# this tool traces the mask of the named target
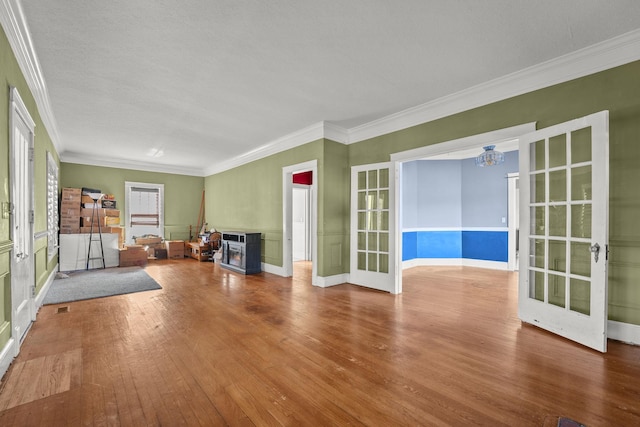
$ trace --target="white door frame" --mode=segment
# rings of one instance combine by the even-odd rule
[[[282,167],[282,182],[283,188],[282,192],[283,204],[283,241],[282,245],[283,255],[283,277],[291,277],[293,273],[292,238],[292,204],[293,174],[308,171],[312,171],[312,184],[309,186],[310,190],[310,218],[311,225],[310,229],[311,247],[312,271],[312,285],[318,286],[317,266],[318,262],[317,250],[318,244],[318,204],[317,200],[318,190],[318,183],[317,160],[309,161],[288,166]]]
[[[458,139],[452,140],[401,152],[393,153],[390,157],[392,161],[396,162],[396,171],[398,175],[396,181],[396,215],[395,228],[396,236],[395,240],[396,248],[396,288],[400,293],[402,289],[402,225],[401,221],[402,213],[400,212],[402,204],[402,163],[437,156],[441,158],[446,159],[449,154],[464,150],[476,150],[485,145],[494,144],[509,143],[515,140],[520,136],[536,130],[536,122],[532,122],[524,124],[510,127]]]
[[[308,185],[294,183],[292,189],[293,193],[300,191],[304,196],[304,204],[302,207],[304,211],[304,228],[302,231],[304,234],[304,247],[303,249],[304,255],[302,260],[308,261],[311,260],[311,238],[310,227],[311,225],[309,220],[310,216],[310,186]],[[292,230],[292,242],[296,242],[296,235],[295,230]],[[293,203],[293,208],[295,208],[297,204]]]
[[[517,243],[517,239],[519,219],[518,215],[519,209],[517,195],[519,191],[518,186],[519,172],[507,174],[508,184],[508,265],[507,269],[510,271],[516,271],[518,268]]]
[[[27,175],[29,181],[28,208],[28,222],[27,238],[24,243],[25,247],[21,249],[23,253],[19,255],[15,254],[15,246],[11,253],[11,267],[12,271],[11,278],[12,302],[12,331],[11,338],[14,344],[14,356],[18,355],[21,343],[36,316],[35,301],[35,281],[33,247],[34,249],[34,199],[35,187],[33,162],[34,164],[34,138],[35,124],[18,92],[17,88],[12,87],[10,91],[10,159],[11,199],[12,227],[18,212],[15,200],[17,190],[15,186],[17,182],[16,174],[21,172],[15,170],[15,160],[13,151],[15,127],[18,121],[22,121],[29,130],[29,161]],[[13,270],[16,268],[18,256],[22,257],[21,263],[26,263],[27,277],[29,291],[27,299],[19,302],[15,300],[14,296],[19,294],[18,289],[25,284],[20,282],[20,278],[13,274]],[[16,323],[16,313],[20,310],[27,310],[31,323],[22,330]],[[15,238],[12,230],[11,237]],[[26,306],[22,305],[26,301]]]

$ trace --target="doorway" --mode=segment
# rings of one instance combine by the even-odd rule
[[[283,266],[281,275],[285,277],[292,277],[295,270],[302,271],[302,274],[308,275],[308,268],[300,269],[294,269],[294,235],[298,241],[304,240],[298,235],[301,229],[305,239],[301,249],[296,245],[296,258],[300,258],[300,253],[306,251],[308,260],[299,262],[305,262],[311,265],[311,284],[318,287],[317,258],[317,211],[318,207],[317,198],[318,177],[317,172],[317,159],[306,162],[283,167]],[[294,197],[302,199],[304,194],[307,215],[304,226],[294,221]],[[293,176],[297,174],[302,174],[311,178],[307,184],[294,184]]]
[[[35,282],[33,248],[34,196],[33,174],[34,152],[34,135],[35,123],[31,117],[16,88],[11,88],[10,127],[10,168],[12,213],[10,218],[11,236],[13,243],[13,250],[11,254],[11,270],[12,338],[15,344],[15,356],[19,351],[20,345],[35,318]]]

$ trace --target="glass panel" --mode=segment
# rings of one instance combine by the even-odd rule
[[[389,209],[389,191],[387,190],[380,190],[379,193],[379,201],[378,205],[380,209]]]
[[[389,252],[389,234],[387,233],[379,233],[379,251],[384,252]]]
[[[377,271],[377,257],[378,257],[377,253],[369,253],[368,256],[368,271],[375,272]]]
[[[549,262],[548,269],[553,271],[566,272],[566,241],[559,241],[549,240]]]
[[[591,277],[591,259],[592,255],[590,251],[590,243],[571,242],[570,251],[571,249],[571,273],[587,277]]]
[[[387,254],[380,254],[379,257],[379,272],[382,273],[388,273],[389,270],[388,265],[389,264],[388,260],[389,258]]]
[[[363,172],[358,172],[358,190],[363,190],[367,188],[366,183],[366,172],[362,171]]]
[[[368,226],[367,230],[377,230],[378,228],[378,213],[374,211],[375,212],[367,212],[368,216]]]
[[[573,205],[571,208],[571,215],[572,219],[571,228],[571,237],[587,238],[591,238],[591,218],[592,208],[591,204],[582,204],[580,205]]]
[[[549,138],[549,168],[552,168],[566,165],[566,134],[562,134]]]
[[[377,239],[377,233],[373,232],[369,232],[371,233],[368,233],[368,250],[371,251],[376,251],[378,250]]]
[[[385,231],[389,230],[389,212],[387,211],[381,211],[379,214],[380,223],[379,224],[379,229]]]
[[[590,282],[572,278],[570,281],[570,309],[590,316],[590,291],[591,289]]]
[[[544,301],[544,273],[535,271],[529,271],[529,297],[536,300],[540,301]]]
[[[548,303],[560,307],[565,307],[565,301],[566,289],[565,278],[566,277],[552,274],[549,274],[548,277],[549,280]]]
[[[590,161],[592,160],[591,145],[591,127],[589,127],[574,131],[571,134],[571,154],[572,164]]]
[[[592,183],[591,166],[585,166],[572,169],[571,196],[571,200],[577,201],[578,200],[591,200],[592,196],[592,192],[591,183]]]
[[[362,232],[358,232],[358,245],[357,249],[360,250],[366,250],[366,233]]]
[[[531,207],[531,213],[530,234],[535,235],[541,235],[541,236],[545,235],[545,207],[543,206]]]
[[[367,209],[377,209],[377,191],[369,191],[367,195]]]
[[[549,206],[549,236],[566,236],[566,232],[567,230],[566,225],[567,219],[566,206],[563,205],[559,206]]]
[[[546,201],[545,194],[545,176],[542,172],[541,174],[532,175],[530,180],[531,186],[530,191],[531,203],[542,203]]]
[[[371,170],[369,171],[368,172],[368,187],[366,187],[370,189],[374,189],[378,188],[377,179],[377,170]]]
[[[365,230],[366,228],[366,212],[359,212],[358,215],[358,230]]]
[[[360,210],[365,210],[366,208],[366,192],[362,191],[359,191],[358,194],[358,202],[357,209]]]
[[[529,253],[530,260],[530,266],[540,268],[544,268],[545,254],[545,241],[541,239],[530,239],[530,255]]]
[[[357,254],[358,260],[358,264],[357,268],[360,270],[366,270],[366,253],[364,252],[358,252],[358,256]]]
[[[567,187],[566,170],[557,170],[549,173],[549,201],[551,202],[566,201],[567,199],[566,191]]]
[[[533,143],[530,146],[530,171],[534,171],[543,170],[545,167],[545,141],[541,140]]]
[[[382,169],[380,170],[379,171],[379,188],[389,188],[389,169]]]

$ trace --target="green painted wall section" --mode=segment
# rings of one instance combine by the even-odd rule
[[[35,213],[34,233],[38,234],[47,230],[47,184],[46,179],[47,155],[50,151],[57,162],[58,156],[40,116],[36,103],[21,71],[4,32],[0,30],[0,108],[0,157],[2,164],[0,168],[0,203],[10,202],[9,157],[9,104],[11,87],[16,87],[30,114],[35,123],[34,183]],[[11,300],[10,252],[12,248],[9,219],[0,217],[0,349],[4,347],[10,338]],[[36,293],[39,293],[57,265],[57,255],[49,262],[47,254],[47,237],[36,240],[34,247]]]
[[[318,160],[318,180],[321,194],[323,174],[322,168],[325,140],[318,140],[284,152],[275,154],[236,168],[210,176],[205,178],[206,200],[206,216],[209,226],[221,230],[240,230],[262,233],[262,261],[275,266],[283,266],[283,221],[282,168],[312,160]],[[319,208],[321,211],[325,201],[319,198]],[[323,226],[319,217],[319,234]]]
[[[60,171],[61,183],[60,187],[100,189],[103,193],[114,194],[120,214],[121,225],[125,225],[125,181],[158,184],[164,184],[165,239],[178,240],[188,240],[190,236],[190,226],[194,227],[191,235],[197,236],[198,230],[196,230],[204,186],[204,178],[199,177],[124,169],[75,164],[62,162]]]
[[[640,221],[640,194],[637,190],[637,184],[640,180],[640,75],[640,61],[523,95],[361,142],[349,146],[350,165],[355,165],[388,161],[390,154],[519,124],[536,121],[539,129],[604,110],[610,110],[610,212],[609,319],[640,325]]]

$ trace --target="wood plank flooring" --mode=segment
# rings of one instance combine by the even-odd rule
[[[566,417],[591,426],[640,426],[640,348],[610,341],[607,355],[598,353],[518,321],[517,315],[517,277],[514,273],[459,267],[415,268],[404,272],[404,294],[396,296],[346,284],[324,289],[311,286],[308,265],[297,266],[293,280],[265,273],[246,277],[210,264],[189,259],[152,262],[145,270],[164,287],[160,290],[64,304],[70,310],[58,314],[56,305],[42,307],[19,355],[0,385],[0,426],[282,426],[382,426],[413,425],[436,426],[556,426],[558,417]]]

